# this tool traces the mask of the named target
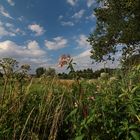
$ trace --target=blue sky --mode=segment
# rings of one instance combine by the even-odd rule
[[[36,68],[41,66],[46,67],[51,67],[55,68],[59,72],[65,71],[57,67],[59,57],[63,54],[70,54],[74,59],[77,64],[76,69],[82,69],[90,67],[95,70],[103,66],[103,64],[93,65],[90,59],[90,46],[86,40],[90,33],[95,29],[96,23],[96,18],[94,15],[93,10],[96,6],[95,0],[0,0],[0,58],[5,57],[11,57],[15,58],[22,63],[27,63],[31,64],[32,72]]]

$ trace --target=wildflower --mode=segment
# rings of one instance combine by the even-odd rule
[[[71,59],[70,55],[64,55],[66,54],[62,55],[59,59],[58,67],[59,65],[59,67],[63,67],[63,66],[68,64],[69,63]]]
[[[75,101],[74,105],[77,109],[78,105]]]

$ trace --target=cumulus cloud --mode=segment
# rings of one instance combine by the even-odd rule
[[[42,35],[45,31],[44,28],[37,24],[31,24],[33,25],[29,25],[28,28],[29,29],[34,32],[35,32],[35,35],[38,36]]]
[[[90,57],[91,54],[89,49],[85,51],[74,57],[74,59],[80,59],[84,57]]]
[[[25,63],[30,64],[32,69],[31,73],[34,73],[36,68],[41,66],[45,66],[49,65],[50,58],[48,58],[47,54],[46,50],[45,52],[42,48],[41,49],[37,41],[33,40],[34,41],[27,41],[29,42],[25,45],[19,45],[16,43],[12,41],[8,40],[1,42],[0,43],[0,59],[6,57],[11,57],[15,59],[21,63],[19,64]]]
[[[78,19],[82,18],[85,12],[85,10],[83,9],[81,10],[80,11],[75,13],[72,17],[73,18]]]
[[[66,39],[62,37],[57,37],[52,39],[54,40],[52,41],[45,40],[45,46],[50,50],[57,50],[63,48],[65,48],[68,42],[67,39]]]
[[[16,5],[15,4],[13,0],[7,0],[8,3],[12,6]]]
[[[90,49],[89,49],[87,50],[86,50],[77,55],[73,57],[74,63],[75,61],[77,65],[74,67],[79,70],[82,69],[84,69],[91,68],[95,71],[105,67],[114,68],[118,67],[120,63],[118,60],[114,61],[114,63],[111,62],[113,61],[106,60],[108,61],[97,63],[92,63],[95,61],[89,57],[91,56]]]
[[[87,42],[87,36],[83,34],[82,34],[80,35],[79,35],[78,39],[76,39],[77,44],[78,42],[78,48],[81,47],[85,48],[83,47],[87,48],[90,47],[89,42]]]
[[[0,42],[0,57],[7,57],[22,58],[30,58],[41,57],[47,53],[41,49],[36,41],[32,41],[28,42],[27,46],[24,46],[18,45],[14,42],[9,40],[5,40],[7,41]]]
[[[77,2],[77,0],[67,0],[67,4],[68,2],[71,6],[75,6]]]
[[[74,26],[74,23],[70,21],[62,21],[61,24],[63,26]]]
[[[76,64],[76,69],[83,69],[92,68],[93,64],[92,66],[92,59],[91,61],[90,56],[91,54],[89,49],[87,50],[86,50],[73,57],[74,62],[76,62],[77,66]]]
[[[10,15],[1,4],[0,7],[0,14],[4,16],[5,17],[12,19],[14,18],[10,16]]]

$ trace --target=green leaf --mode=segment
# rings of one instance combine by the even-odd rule
[[[132,137],[136,140],[140,140],[140,133],[135,131],[131,131],[130,134],[131,132]]]
[[[139,127],[136,125],[131,125],[130,124],[129,129],[137,129]]]
[[[128,105],[128,108],[130,112],[128,112],[132,115],[135,115],[136,113],[136,111],[133,105]]]
[[[76,114],[77,110],[77,108],[75,108],[75,109],[71,111],[69,115],[68,115],[66,119],[67,119],[75,114]]]
[[[73,140],[83,140],[84,136],[84,134],[80,136],[78,136]]]
[[[131,90],[132,95],[133,94],[137,91],[138,88],[139,90],[139,86],[137,86],[135,87]]]

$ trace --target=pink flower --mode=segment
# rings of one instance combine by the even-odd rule
[[[58,67],[59,65],[59,67],[63,67],[63,66],[68,64],[69,63],[71,59],[70,55],[64,55],[66,54],[62,55],[59,59]]]

